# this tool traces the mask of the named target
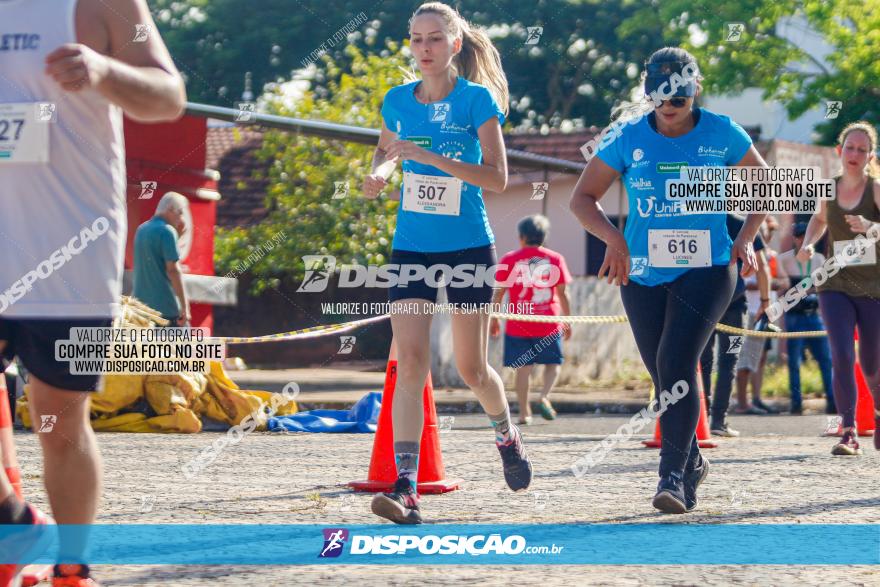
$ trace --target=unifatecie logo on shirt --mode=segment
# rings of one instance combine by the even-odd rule
[[[0,52],[21,51],[35,51],[39,49],[40,41],[40,35],[28,33],[10,33],[0,35]]]
[[[658,218],[676,216],[682,213],[682,202],[676,202],[658,201],[655,196],[651,196],[645,199],[641,198],[637,198],[637,207],[640,218],[648,218],[653,216]]]

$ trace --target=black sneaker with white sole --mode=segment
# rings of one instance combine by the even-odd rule
[[[682,473],[672,472],[661,477],[658,485],[657,492],[653,498],[652,505],[657,509],[664,513],[677,514],[687,513],[686,500]]]
[[[709,462],[704,455],[700,455],[701,462],[700,466],[694,468],[690,471],[686,471],[683,480],[685,499],[685,505],[688,512],[692,511],[697,506],[697,490],[699,486],[705,479],[709,471]]]
[[[420,512],[418,495],[413,491],[408,479],[402,477],[397,479],[392,491],[375,495],[371,503],[371,509],[374,514],[398,524],[419,524],[423,521]]]
[[[510,425],[513,432],[510,440],[503,444],[496,443],[502,460],[505,479],[510,489],[516,492],[527,489],[532,479],[532,467],[522,440],[521,434],[516,426]]]
[[[711,435],[722,437],[736,437],[740,436],[740,432],[731,428],[728,422],[724,419],[719,422],[713,419],[710,429]]]

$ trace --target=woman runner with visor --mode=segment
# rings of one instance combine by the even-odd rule
[[[700,91],[698,66],[694,57],[681,48],[666,47],[653,53],[647,62],[643,81],[649,112],[631,118],[616,132],[606,132],[595,156],[589,162],[573,192],[570,207],[585,228],[607,244],[605,258],[597,276],[621,287],[622,301],[643,361],[651,376],[658,398],[667,393],[679,398],[660,410],[662,436],[658,488],[653,500],[654,507],[666,513],[684,513],[697,507],[697,488],[708,473],[709,461],[701,456],[695,436],[700,407],[696,375],[700,355],[731,299],[736,285],[736,260],[742,260],[742,276],[754,274],[757,265],[752,243],[765,214],[749,215],[734,242],[728,236],[725,213],[683,215],[680,205],[666,198],[665,180],[676,178],[684,166],[766,166],[745,131],[728,117],[694,106]],[[598,202],[617,178],[621,178],[627,190],[630,213],[623,234],[610,222]]]

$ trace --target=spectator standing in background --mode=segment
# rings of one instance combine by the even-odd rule
[[[506,254],[500,259],[496,282],[508,282],[512,272],[517,277],[514,283],[496,288],[492,303],[500,304],[507,290],[511,306],[531,304],[533,315],[570,315],[570,301],[565,290],[566,284],[572,282],[563,255],[543,246],[549,232],[550,224],[548,219],[540,214],[523,218],[518,225],[521,249]],[[532,415],[529,399],[529,379],[535,364],[544,365],[542,390],[538,406],[542,417],[548,420],[556,419],[556,412],[549,399],[549,395],[558,377],[563,359],[561,338],[569,339],[571,335],[570,327],[564,324],[527,322],[507,320],[504,341],[504,366],[513,368],[519,408],[519,424],[530,424]],[[501,331],[498,318],[492,318],[490,325],[490,336],[497,337]]]
[[[716,330],[711,336],[700,358],[701,374],[706,401],[706,405],[709,409],[711,435],[727,437],[737,437],[740,433],[728,424],[726,416],[729,407],[738,356],[742,349],[744,337],[731,335]],[[723,324],[737,328],[743,328],[747,310],[745,291],[745,282],[738,272],[733,298],[719,321]],[[736,239],[745,222],[744,218],[728,214],[726,221],[727,230],[732,241]],[[717,373],[714,394],[711,385],[716,339],[718,343]],[[766,247],[761,235],[756,235],[752,245],[756,254]],[[738,269],[741,270],[741,262],[738,262]]]
[[[191,317],[189,304],[184,291],[178,246],[178,240],[184,233],[186,229],[184,218],[189,206],[188,198],[176,192],[168,192],[160,200],[154,216],[137,228],[134,244],[134,276],[133,293],[134,297],[156,310],[173,326],[183,326],[189,323]]]
[[[819,365],[826,397],[826,414],[837,414],[833,393],[832,380],[832,366],[829,343],[826,337],[788,338],[788,357],[789,383],[791,398],[790,413],[798,415],[802,413],[802,402],[800,372],[804,349],[808,348]],[[822,267],[825,261],[824,255],[813,251],[806,263],[802,263],[795,255],[801,248],[808,223],[800,222],[793,225],[793,237],[794,249],[778,256],[780,275],[788,278],[790,287],[794,287],[805,277],[811,275],[813,269]],[[806,296],[784,314],[786,332],[823,331],[825,327],[819,312],[819,302],[815,287],[810,287]]]

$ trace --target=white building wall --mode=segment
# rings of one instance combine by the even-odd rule
[[[727,115],[743,126],[761,126],[761,140],[779,139],[808,144],[815,142],[813,130],[816,125],[824,120],[825,104],[806,112],[795,120],[789,120],[783,104],[775,101],[765,101],[762,97],[763,90],[756,88],[748,88],[742,94],[727,96],[707,96],[704,101],[705,106],[710,110]],[[806,20],[801,17],[784,17],[779,20],[776,27],[776,34],[792,43],[825,67],[832,68],[825,60],[832,50],[818,33],[810,29]],[[822,70],[816,62],[807,59],[788,65],[794,70],[816,74]],[[834,96],[828,96],[826,100],[836,100]]]

